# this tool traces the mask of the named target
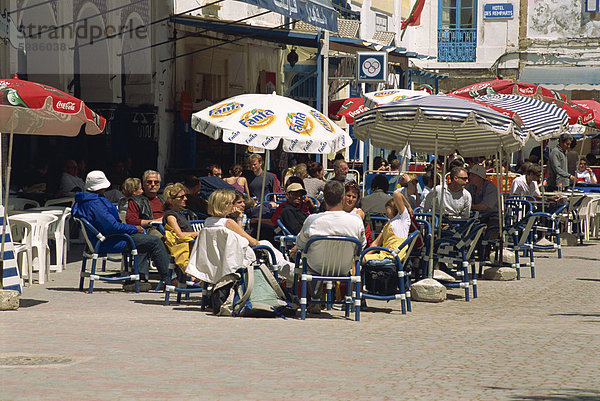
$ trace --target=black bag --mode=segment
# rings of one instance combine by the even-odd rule
[[[361,267],[361,278],[368,293],[373,295],[388,296],[398,293],[398,284],[399,280],[396,266],[391,259],[385,259],[382,261],[369,261]]]

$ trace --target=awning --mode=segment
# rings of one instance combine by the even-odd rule
[[[175,23],[202,28],[208,32],[218,32],[224,34],[246,37],[249,39],[253,39],[276,43],[315,48],[319,46],[318,35],[314,33],[298,32],[287,29],[279,29],[254,26],[241,23],[234,23],[230,21],[224,21],[210,20],[192,16],[174,16],[169,19]],[[410,52],[405,48],[400,47],[386,46],[356,38],[346,38],[331,35],[330,38],[330,50],[345,52],[353,54],[357,51],[384,51],[388,53],[388,61],[393,62],[399,62],[400,58],[406,58],[433,59],[436,57],[421,55],[414,52]]]
[[[525,66],[522,71],[519,77],[520,81],[541,85],[549,89],[560,90],[600,90],[600,67],[588,67],[576,66],[572,67],[532,66]]]
[[[333,7],[329,0],[236,0],[238,1],[261,7],[275,12],[290,18],[303,21],[320,28],[334,32],[338,32],[337,17],[337,12]]]

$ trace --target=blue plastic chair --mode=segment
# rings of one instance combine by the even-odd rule
[[[364,274],[362,267],[366,263],[362,262],[367,252],[371,251],[388,252],[390,255],[390,259],[395,265],[397,272],[399,293],[390,295],[380,295],[370,294],[363,285],[361,293],[361,298],[366,299],[387,300],[386,301],[397,299],[401,300],[402,313],[412,312],[410,291],[406,289],[410,289],[410,273],[404,269],[404,264],[397,255],[405,248],[407,257],[409,257],[415,244],[417,239],[421,235],[419,231],[415,231],[399,246],[394,251],[384,247],[370,247],[364,250],[360,256],[361,264],[361,270]]]
[[[470,292],[469,287],[473,287],[473,298],[478,298],[477,287],[477,282],[475,262],[475,252],[480,238],[485,231],[486,226],[482,224],[472,227],[467,235],[463,236],[443,237],[434,241],[434,260],[442,263],[446,265],[442,270],[454,277],[458,281],[452,282],[440,282],[448,288],[464,288],[465,294],[465,301],[470,301]]]
[[[275,202],[279,204],[286,200],[286,196],[285,193],[266,193],[264,197],[264,201],[269,202]]]
[[[105,236],[101,233],[86,219],[82,217],[75,217],[74,220],[79,224],[85,243],[85,247],[83,251],[82,262],[79,285],[79,290],[83,291],[84,279],[89,277],[89,286],[88,293],[93,293],[94,281],[98,280],[110,282],[119,282],[130,280],[135,282],[135,292],[139,294],[140,290],[139,279],[140,281],[138,256],[136,247],[132,237],[127,234],[116,234]],[[101,274],[96,273],[98,259],[102,259],[102,272],[106,271],[106,261],[121,262],[122,266],[121,270],[130,273],[125,275],[121,272]],[[113,240],[126,241],[128,246],[124,249],[116,249],[107,245],[107,240]],[[87,271],[87,263],[88,259],[92,259],[91,269],[89,273]],[[97,238],[97,242],[93,246],[91,238]],[[109,254],[120,254],[120,257],[109,256]]]
[[[301,269],[296,269],[295,276],[294,291],[297,287],[298,275],[300,272],[301,292],[300,304],[301,308],[301,317],[303,321],[306,317],[307,304],[322,304],[321,300],[307,301],[308,281],[323,281],[327,283],[326,301],[327,309],[331,309],[333,304],[340,303],[345,306],[345,316],[349,317],[350,311],[354,310],[356,322],[360,320],[361,281],[360,276],[360,256],[362,249],[362,244],[357,238],[338,236],[317,236],[308,240],[303,251],[298,253],[297,260],[297,265],[301,264]],[[310,248],[320,243],[324,243],[325,251],[328,256],[322,266],[312,266],[313,269],[319,269],[321,273],[313,273],[317,270],[309,270],[309,262],[306,256]],[[334,302],[332,289],[334,281],[347,282],[347,293],[343,302]],[[352,264],[355,268],[355,273],[352,272]],[[348,263],[351,258],[351,264]]]

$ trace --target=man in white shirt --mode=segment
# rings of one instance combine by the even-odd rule
[[[364,249],[366,245],[366,240],[364,226],[362,219],[356,214],[346,213],[343,209],[342,203],[345,191],[344,186],[340,181],[332,180],[325,185],[324,192],[324,199],[328,208],[326,212],[310,215],[305,221],[301,230],[296,239],[296,246],[289,252],[294,258],[297,249],[303,250],[309,240],[316,236],[340,236],[357,238],[362,244]],[[320,268],[332,256],[323,248],[327,245],[322,242],[311,246],[306,255],[311,271],[317,274],[321,273]],[[311,296],[313,300],[320,299],[322,294],[322,282],[315,282],[315,285],[310,285],[314,282],[309,282]],[[348,272],[352,268],[352,264],[350,260],[352,255],[349,255]],[[309,308],[309,312],[317,312],[316,308]]]
[[[451,182],[445,187],[443,201],[441,201],[442,195],[442,186],[438,184],[435,188],[436,200],[436,215],[443,204],[443,214],[450,218],[469,218],[470,214],[472,199],[471,194],[464,188],[469,180],[467,170],[462,167],[454,167],[450,172]],[[424,210],[427,214],[432,212],[434,189],[428,193],[424,203]]]
[[[534,197],[537,201],[542,199],[538,184],[541,178],[542,172],[541,166],[538,164],[530,164],[522,175],[515,178],[511,184],[510,195],[528,195]]]

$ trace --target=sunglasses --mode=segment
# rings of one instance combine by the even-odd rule
[[[185,194],[180,196],[176,196],[173,198],[177,199],[181,199],[186,198],[186,195]]]

